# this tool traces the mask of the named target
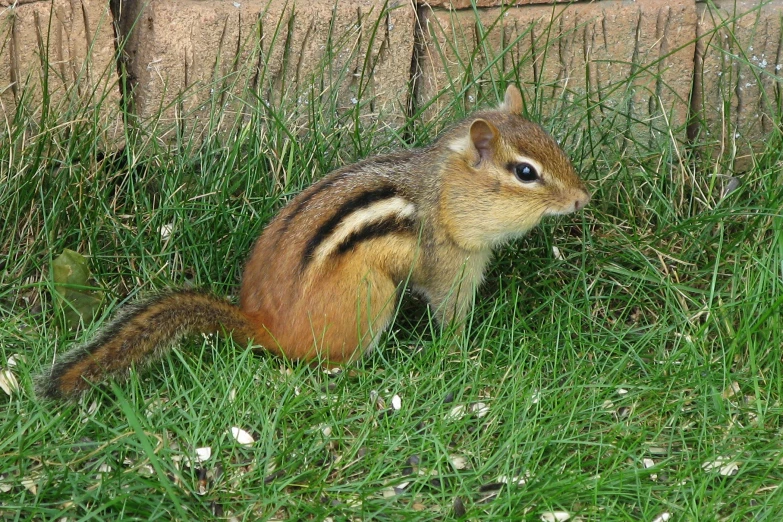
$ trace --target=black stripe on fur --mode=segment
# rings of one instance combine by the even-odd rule
[[[337,246],[336,251],[338,255],[344,254],[354,249],[359,243],[392,234],[404,233],[409,234],[415,233],[416,227],[416,222],[413,218],[407,217],[394,217],[371,223],[364,227],[353,232],[347,237]]]
[[[339,225],[347,216],[356,211],[369,206],[379,201],[394,197],[398,194],[393,186],[386,186],[380,188],[360,193],[342,204],[328,220],[321,224],[310,239],[305,246],[300,265],[302,271],[306,268],[316,250],[335,230]]]

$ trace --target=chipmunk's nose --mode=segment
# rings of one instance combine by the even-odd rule
[[[575,199],[574,206],[574,212],[578,211],[584,208],[589,202],[591,198],[590,194],[585,190],[581,190],[578,194],[577,198]]]

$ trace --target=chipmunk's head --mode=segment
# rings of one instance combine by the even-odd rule
[[[523,102],[519,89],[510,85],[505,94],[505,101],[497,109],[476,114],[459,125],[443,139],[449,153],[442,174],[442,203],[443,219],[453,238],[467,249],[486,249],[524,234],[537,225],[544,216],[566,214],[580,210],[590,201],[590,195],[566,155],[553,138],[538,125],[522,117]]]

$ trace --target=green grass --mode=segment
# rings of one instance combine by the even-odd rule
[[[50,403],[34,397],[31,379],[60,352],[89,337],[124,302],[169,286],[204,286],[221,295],[235,295],[243,262],[253,241],[274,213],[301,189],[336,166],[376,152],[427,142],[439,127],[459,117],[464,109],[458,102],[430,125],[417,113],[406,124],[411,139],[359,117],[361,107],[339,115],[324,102],[302,124],[285,104],[256,110],[246,125],[198,144],[183,136],[178,148],[161,145],[152,129],[128,127],[126,148],[113,155],[100,150],[101,123],[88,109],[48,110],[36,133],[27,133],[24,120],[0,132],[0,255],[0,368],[16,357],[11,371],[21,386],[11,397],[0,393],[0,515],[5,520],[206,520],[235,517],[241,520],[485,520],[537,520],[548,511],[568,511],[574,519],[602,521],[650,520],[667,511],[676,520],[777,520],[783,511],[783,403],[783,315],[783,192],[780,136],[772,136],[736,190],[723,198],[720,161],[688,154],[681,144],[662,139],[653,157],[647,143],[630,142],[621,117],[593,119],[586,101],[578,96],[560,112],[530,113],[559,133],[594,195],[591,205],[581,214],[548,221],[530,236],[501,250],[480,292],[465,338],[457,343],[440,334],[418,301],[411,298],[380,348],[337,376],[247,351],[227,340],[192,338],[147,371],[133,374],[128,382],[97,387],[77,403]],[[69,331],[53,307],[51,263],[66,247],[87,256],[94,279],[106,295],[95,321]],[[248,430],[256,442],[242,447],[230,436],[232,426]],[[513,71],[480,93],[491,104]],[[195,462],[195,449],[209,446],[213,455],[204,463]],[[717,468],[735,461],[737,473],[723,476]],[[465,92],[466,85],[452,84],[444,97]],[[562,121],[575,113],[583,124],[572,127]],[[395,394],[402,400],[399,411],[390,407]]]

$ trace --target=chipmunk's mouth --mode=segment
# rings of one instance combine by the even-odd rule
[[[577,189],[563,196],[559,206],[549,206],[544,213],[544,215],[564,215],[573,213],[584,209],[591,199],[591,195],[585,190],[581,189]]]
[[[575,200],[574,207],[574,211],[578,211],[581,210],[589,204],[591,197],[590,193],[586,190],[581,190],[578,197]]]

